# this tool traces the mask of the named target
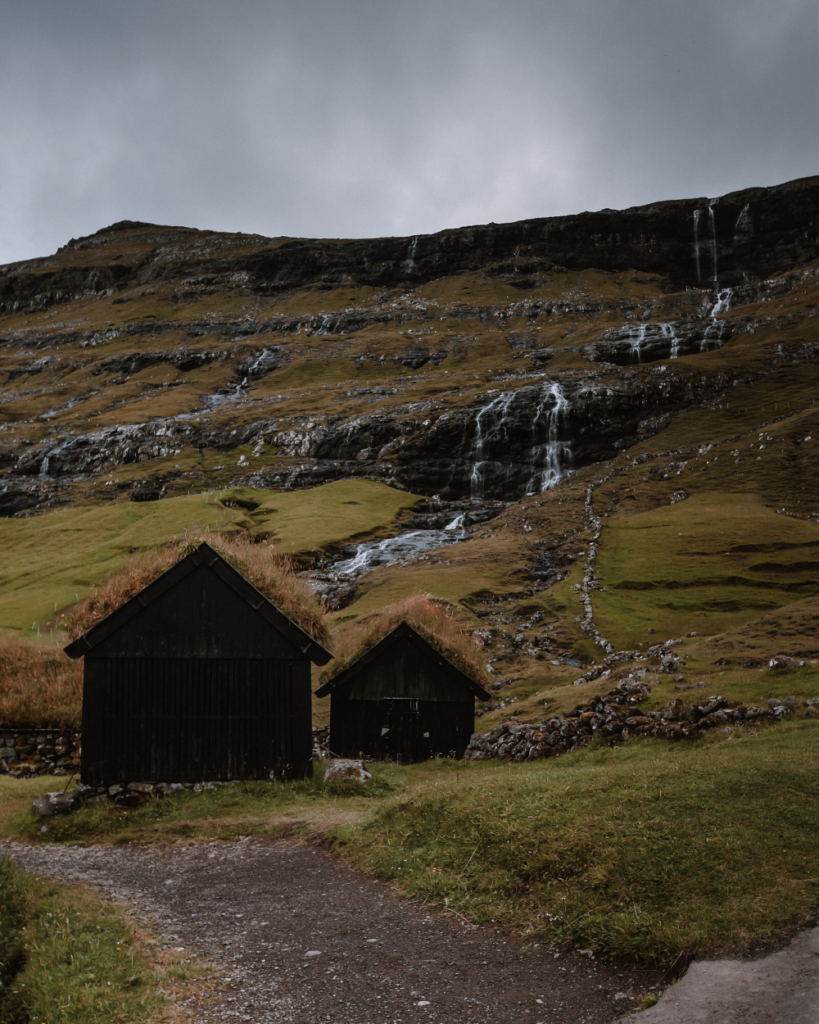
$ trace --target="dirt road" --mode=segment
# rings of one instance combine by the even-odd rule
[[[256,1024],[411,1024],[500,1024],[505,1021],[539,1024],[604,1024],[638,1005],[633,998],[649,988],[656,976],[605,964],[578,952],[562,956],[543,946],[532,948],[494,930],[469,926],[451,914],[437,914],[396,897],[390,887],[345,867],[323,851],[282,841],[242,840],[151,848],[135,846],[76,848],[6,844],[4,848],[19,864],[39,874],[91,884],[147,913],[168,943],[184,948],[222,968],[224,999],[193,1008],[197,1022],[252,1021]]]

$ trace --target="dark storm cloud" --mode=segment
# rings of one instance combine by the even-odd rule
[[[278,235],[353,236],[435,231],[444,227],[644,203],[655,199],[717,194],[750,185],[771,184],[817,172],[817,12],[814,0],[497,0],[159,0],[128,4],[99,0],[5,0],[0,9],[0,261],[50,253],[66,240],[124,218]]]

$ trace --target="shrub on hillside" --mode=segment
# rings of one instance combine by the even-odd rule
[[[42,728],[47,726],[78,728],[80,724],[82,688],[82,664],[71,661],[59,647],[21,640],[15,637],[0,637],[0,722],[22,727]]]
[[[330,638],[330,630],[324,606],[304,582],[295,576],[291,559],[278,555],[270,545],[206,534],[196,535],[189,533],[186,538],[174,540],[162,550],[133,558],[123,569],[111,575],[99,589],[79,604],[67,624],[71,637],[76,639],[131,598],[205,541],[262,593],[283,613],[319,643],[326,644]]]
[[[480,685],[487,686],[489,682],[486,666],[477,646],[451,613],[428,596],[419,595],[389,605],[370,615],[347,631],[336,652],[334,659],[321,676],[322,684],[341,673],[374,646],[402,622],[406,622],[457,668]]]

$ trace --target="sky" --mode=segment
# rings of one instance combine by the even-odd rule
[[[662,199],[713,196],[819,173],[819,9],[815,0],[134,0],[0,0],[0,264],[49,254],[68,241],[123,219],[268,235],[336,238],[417,234],[466,225],[634,206]]]

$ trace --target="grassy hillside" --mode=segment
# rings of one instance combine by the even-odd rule
[[[63,508],[34,518],[18,519],[0,518],[0,547],[6,552],[0,566],[0,629],[30,636],[51,629],[62,613],[102,583],[110,573],[121,568],[133,553],[158,547],[188,529],[211,530],[228,533],[245,531],[268,540],[282,553],[315,552],[393,530],[396,518],[420,499],[370,480],[339,481],[305,492],[275,493],[263,489],[235,488],[153,502],[135,503],[127,501]]]

